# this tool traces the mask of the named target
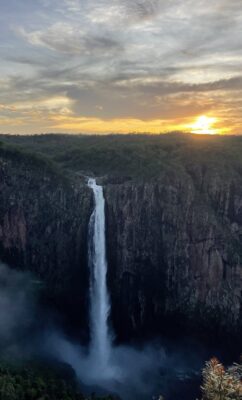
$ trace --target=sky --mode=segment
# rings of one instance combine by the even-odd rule
[[[198,133],[242,133],[242,0],[0,0],[0,132],[21,134],[53,132],[77,133],[144,132],[158,133],[176,130],[192,131]]]

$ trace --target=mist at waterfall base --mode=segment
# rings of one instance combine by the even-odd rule
[[[190,372],[186,365],[190,364],[194,367],[197,361],[191,359],[184,362],[184,354],[178,353],[168,356],[160,345],[147,346],[140,349],[124,346],[112,346],[112,335],[108,320],[111,306],[106,282],[107,268],[105,234],[105,203],[102,186],[97,185],[95,179],[88,179],[88,185],[93,191],[95,206],[89,222],[88,249],[90,276],[90,316],[91,342],[88,348],[83,348],[74,345],[59,336],[54,334],[48,338],[50,351],[61,360],[66,362],[72,366],[83,385],[84,390],[104,394],[112,393],[119,395],[123,400],[146,399],[164,392],[169,391],[169,379],[176,381]],[[181,392],[178,397],[181,398]]]
[[[34,328],[34,317],[36,309],[36,301],[33,291],[33,279],[29,273],[12,270],[6,265],[0,262],[0,356],[7,352],[16,354],[21,357],[25,352],[24,344],[24,339],[28,331]]]
[[[193,400],[198,396],[192,392],[193,388],[198,389],[200,383],[194,378],[193,371],[199,372],[206,359],[213,355],[195,345],[191,348],[190,343],[184,344],[171,343],[167,345],[163,343],[154,343],[138,348],[134,346],[121,346],[115,347],[111,345],[107,369],[103,369],[95,352],[89,347],[82,346],[74,341],[52,322],[51,313],[46,314],[47,310],[38,308],[35,288],[38,283],[31,274],[13,270],[0,262],[0,356],[4,358],[9,355],[11,360],[37,360],[44,361],[52,367],[52,361],[64,362],[70,365],[75,372],[80,382],[80,391],[84,393],[117,394],[124,400],[149,399],[154,395],[164,394],[167,400]],[[177,397],[173,395],[174,388],[178,390]]]
[[[123,400],[146,400],[159,397],[162,393],[166,400],[193,400],[199,397],[200,372],[208,355],[204,353],[203,348],[191,347],[190,344],[171,344],[171,348],[162,347],[161,343],[152,343],[142,346],[112,346],[109,361],[107,369],[103,369],[99,363],[98,359],[90,349],[77,344],[72,343],[58,333],[54,333],[48,337],[48,354],[51,354],[60,361],[65,362],[71,365],[80,381],[81,391],[85,394],[95,393],[99,395],[106,395],[111,394],[119,396]]]

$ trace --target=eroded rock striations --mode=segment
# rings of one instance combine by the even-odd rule
[[[13,267],[33,272],[37,279],[43,282],[46,290],[46,295],[50,297],[50,302],[54,302],[63,312],[83,325],[87,325],[86,317],[88,282],[88,277],[86,255],[86,241],[88,221],[92,208],[92,195],[84,183],[76,185],[72,184],[65,178],[41,165],[36,166],[28,162],[16,161],[6,158],[0,158],[0,257],[2,261]]]
[[[185,326],[189,329],[220,336],[224,334],[240,335],[242,324],[242,206],[242,180],[239,175],[231,177],[227,172],[197,167],[182,173],[174,172],[150,183],[130,183],[119,185],[107,185],[105,194],[107,202],[107,223],[109,266],[109,283],[112,301],[112,317],[116,331],[124,338],[128,338],[132,332],[136,335],[165,330],[168,326],[176,331]]]

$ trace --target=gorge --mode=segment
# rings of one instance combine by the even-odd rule
[[[242,149],[241,139],[201,138],[179,135],[153,138],[147,137],[121,137],[96,138],[70,137],[50,135],[47,146],[45,137],[3,137],[0,149],[0,248],[1,260],[13,268],[31,272],[43,284],[40,296],[44,306],[58,314],[57,323],[68,336],[81,343],[88,344],[91,336],[97,365],[102,366],[97,360],[102,359],[101,350],[110,348],[106,322],[109,311],[109,298],[112,305],[109,317],[114,333],[114,354],[117,375],[120,371],[120,358],[128,365],[126,350],[120,357],[122,345],[160,337],[177,338],[189,335],[214,342],[222,340],[233,344],[238,355],[241,348],[242,280],[241,254],[242,214],[242,170],[237,153]],[[89,283],[96,265],[94,247],[94,240],[90,247],[90,236],[95,230],[98,204],[101,231],[106,233],[106,249],[103,237],[98,239],[101,263],[104,268],[102,278],[106,275],[109,297],[102,284],[95,288],[95,279],[90,292]],[[105,299],[102,319],[97,318],[97,309],[93,301],[91,324],[89,311],[91,302],[96,296],[100,307],[100,296]],[[91,179],[88,186],[84,176],[97,176],[96,182]],[[134,358],[141,364],[139,352]],[[152,356],[148,358],[156,365],[156,358]],[[93,334],[99,329],[102,337]]]
[[[237,335],[241,332],[241,290],[242,286],[241,263],[242,199],[240,166],[228,158],[228,162],[224,163],[225,149],[220,150],[221,158],[215,156],[216,148],[222,147],[220,138],[194,142],[193,138],[180,136],[175,137],[169,136],[165,138],[96,138],[101,149],[97,149],[93,138],[80,138],[81,150],[75,150],[81,157],[84,147],[93,148],[92,154],[102,153],[102,162],[99,166],[90,165],[92,159],[84,154],[85,168],[82,160],[76,169],[88,172],[91,168],[99,177],[96,183],[102,182],[105,200],[108,272],[107,279],[112,304],[111,319],[118,340],[126,340],[132,337],[144,336],[150,332],[157,333],[167,325],[160,322],[165,318],[168,324],[174,320],[184,328],[206,331],[219,336],[223,333]],[[56,138],[52,146],[49,138],[36,136],[36,138],[8,137],[4,146],[0,147],[1,164],[0,177],[0,240],[1,260],[12,266],[31,271],[44,281],[49,297],[64,314],[85,333],[88,322],[89,285],[88,248],[88,225],[94,206],[93,194],[82,175],[76,174],[73,168],[70,176],[62,173],[49,160],[35,153],[37,149],[46,152],[45,142],[58,153],[58,139],[62,152],[61,140],[76,144],[77,138]],[[121,154],[115,153],[121,147],[131,150],[129,165],[141,156],[145,158],[138,168],[142,168],[136,177],[127,168],[126,158]],[[189,147],[193,151],[195,162],[185,157]],[[82,310],[79,321],[71,311],[78,307]],[[109,146],[114,153],[108,161],[104,155]],[[113,159],[119,159],[118,171],[111,164]],[[151,177],[145,176],[145,172],[158,167]],[[21,142],[28,149],[27,154],[20,149]],[[8,147],[11,141],[17,143],[19,148]],[[147,156],[140,152],[144,142]],[[212,148],[207,156],[207,145]],[[170,154],[168,160],[164,153]],[[72,159],[76,158],[72,150]],[[155,152],[151,158],[150,151]],[[174,165],[175,157],[179,159]],[[239,143],[234,144],[239,149]]]

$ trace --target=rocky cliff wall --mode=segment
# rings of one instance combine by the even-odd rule
[[[72,184],[66,179],[40,166],[36,168],[28,164],[1,158],[0,163],[0,257],[2,261],[13,267],[33,272],[34,276],[44,284],[45,294],[48,298],[49,302],[54,304],[73,321],[77,322],[84,328],[87,324],[87,316],[86,311],[87,307],[88,277],[86,254],[87,227],[92,207],[92,196],[85,184]]]
[[[154,182],[146,183],[128,183],[120,185],[107,185],[105,193],[107,202],[107,234],[109,265],[109,283],[112,301],[112,318],[116,332],[124,339],[133,334],[138,335],[146,333],[164,331],[167,326],[175,330],[186,327],[187,331],[206,332],[220,337],[224,334],[241,334],[242,300],[242,183],[240,175],[231,175],[227,170],[221,171],[198,167],[183,172],[166,175]]]
[[[168,326],[175,330],[186,328],[190,331],[206,332],[220,336],[224,333],[239,335],[242,331],[242,235],[242,175],[225,169],[209,168],[194,165],[181,171],[167,171],[158,178],[148,182],[133,180],[107,178],[103,180],[106,203],[107,230],[108,280],[112,303],[112,323],[119,339],[126,339],[164,331]],[[30,270],[45,284],[50,302],[55,304],[69,319],[70,323],[87,330],[88,322],[88,290],[87,239],[88,223],[93,206],[92,192],[80,180],[72,181],[39,166],[35,168],[26,163],[17,162],[7,158],[0,158],[0,259],[13,267]]]

